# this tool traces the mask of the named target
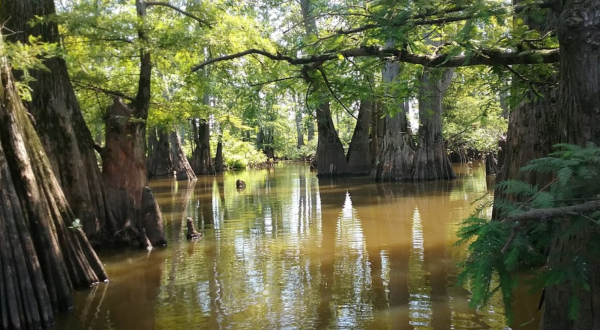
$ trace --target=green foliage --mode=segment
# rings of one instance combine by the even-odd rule
[[[317,138],[307,142],[301,148],[297,148],[294,146],[283,153],[283,157],[287,159],[299,161],[305,161],[314,159],[316,153],[317,143]]]
[[[569,217],[551,218],[544,216],[533,217],[514,222],[510,217],[535,210],[572,206],[591,200],[597,200],[600,193],[600,148],[592,144],[583,147],[565,144],[555,145],[556,151],[545,158],[534,160],[521,170],[553,174],[554,178],[547,186],[541,188],[519,181],[506,181],[496,185],[505,197],[495,202],[499,215],[497,220],[486,219],[480,209],[472,216],[464,221],[458,235],[460,239],[457,244],[469,243],[469,255],[462,265],[462,271],[458,279],[460,284],[466,284],[472,292],[471,307],[480,307],[486,304],[497,291],[501,292],[506,307],[508,320],[512,318],[511,306],[513,289],[519,282],[517,275],[527,268],[536,275],[535,279],[530,283],[533,289],[565,284],[570,288],[572,297],[568,313],[570,318],[577,318],[579,307],[578,293],[589,290],[589,277],[596,276],[590,268],[590,258],[600,258],[600,250],[595,242],[582,243],[575,240],[570,243],[581,245],[558,252],[553,252],[550,248],[555,239],[568,240],[597,230],[600,223],[600,212],[595,211],[584,214],[573,213]],[[534,268],[550,261],[551,267]]]
[[[462,147],[483,152],[495,151],[498,145],[498,141],[507,131],[508,125],[507,120],[502,117],[503,111],[500,105],[500,95],[494,91],[495,86],[489,86],[489,81],[493,80],[492,74],[479,68],[461,68],[456,71],[456,75],[444,99],[443,128],[443,134],[450,150],[457,150]]]
[[[23,73],[15,83],[20,96],[27,101],[31,101],[30,89],[27,84],[34,79],[29,73],[30,70],[47,70],[46,66],[42,63],[47,59],[59,55],[59,52],[55,44],[43,43],[33,36],[29,36],[29,44],[24,44],[20,42],[12,43],[4,41],[4,37],[0,36],[0,57],[6,57],[13,69],[21,71]]]
[[[257,150],[253,144],[236,138],[226,131],[222,135],[224,164],[229,168],[238,169],[242,169],[259,165],[267,161],[266,156],[261,151]],[[216,150],[216,147],[211,146],[211,149]]]

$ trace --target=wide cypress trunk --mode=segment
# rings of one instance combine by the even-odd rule
[[[149,131],[148,138],[147,157],[146,164],[148,176],[149,178],[158,177],[173,177],[173,161],[170,150],[169,135],[167,131],[164,127],[152,127]]]
[[[197,178],[182,148],[181,139],[177,130],[176,129],[169,134],[170,156],[172,160],[173,168],[173,172],[177,180],[196,180]]]
[[[556,119],[557,127],[553,142],[569,143],[581,145],[592,142],[600,146],[600,0],[569,0],[554,8],[559,10],[559,19],[557,31],[561,51],[560,68],[560,94]],[[578,285],[564,284],[546,287],[544,314],[540,328],[545,330],[562,329],[600,329],[600,276],[600,258],[597,253],[592,252],[591,242],[597,239],[600,234],[600,227],[591,224],[586,230],[569,236],[559,233],[551,247],[548,267],[568,267],[574,258],[583,258],[587,272],[586,277],[589,281],[589,290],[573,290]],[[579,308],[577,317],[573,320],[568,316],[573,297],[578,300]],[[560,219],[566,228],[569,224],[570,219]]]
[[[148,154],[146,164],[149,177],[174,177],[178,180],[195,180],[196,176],[193,171],[187,159],[184,154],[178,132],[175,130],[169,133],[165,127],[155,127],[150,130],[148,138],[148,146],[147,150]]]
[[[445,69],[440,77],[437,77],[432,69],[425,69],[420,79],[419,98],[419,119],[420,123],[418,147],[414,163],[414,174],[413,179],[417,181],[438,180],[455,179],[456,175],[454,172],[446,150],[442,134],[442,99],[449,85],[453,73],[453,69]]]
[[[65,62],[62,58],[56,57],[43,61],[48,70],[34,70],[29,72],[35,80],[30,82],[32,100],[27,105],[29,112],[35,119],[34,125],[49,159],[57,179],[76,217],[82,221],[84,231],[96,246],[111,241],[116,230],[115,220],[110,213],[112,206],[108,202],[93,147],[94,142],[90,132],[86,125],[72,87]],[[27,45],[29,36],[41,36],[41,41],[55,43],[60,42],[57,23],[50,21],[32,26],[28,23],[37,16],[42,17],[55,14],[55,8],[53,0],[34,1],[30,0],[0,2],[0,19],[9,41],[19,41]]]
[[[383,135],[381,139],[380,150],[371,175],[374,180],[379,181],[403,181],[412,180],[413,178],[415,148],[407,117],[408,107],[407,102],[390,102],[387,111],[396,114],[386,116],[383,120]],[[395,82],[398,78],[400,71],[399,63],[386,63],[382,71],[382,82],[389,84]],[[394,42],[390,40],[386,43],[386,47],[392,47]],[[387,95],[393,97],[393,95]]]
[[[519,171],[521,167],[526,165],[531,160],[547,156],[551,150],[552,144],[551,140],[555,130],[555,104],[553,103],[550,90],[539,90],[544,96],[533,101],[524,102],[509,114],[509,126],[506,141],[502,141],[502,149],[499,156],[499,163],[501,170],[497,175],[496,182],[507,180],[521,180],[542,187],[549,182],[549,175],[532,172]],[[500,197],[496,191],[496,198]],[[527,99],[532,99],[533,95]]]
[[[318,135],[316,158],[317,176],[334,176],[343,174],[347,174],[347,164],[343,146],[336,131],[331,114],[329,102],[322,102],[316,110],[317,129]],[[309,0],[301,0],[300,3],[307,37],[317,32],[316,18],[314,11],[314,4]],[[314,126],[309,121],[308,130],[308,140],[311,141],[314,135]]]
[[[346,159],[344,152],[343,146],[335,129],[331,115],[329,101],[321,104],[317,110],[318,134],[318,141],[316,159],[317,157],[317,176],[335,176],[348,174],[348,169]]]
[[[371,161],[373,166],[378,158],[380,153],[380,148],[383,141],[384,129],[383,111],[381,103],[375,102],[371,113],[370,138],[370,143],[369,148]]]
[[[0,64],[0,188],[0,263],[0,329],[37,329],[50,326],[54,321],[54,310],[65,310],[72,307],[72,288],[87,288],[94,283],[108,279],[105,271],[82,230],[75,225],[76,218],[63,194],[39,139],[17,92],[6,59],[2,58]],[[74,224],[70,230],[67,224]]]
[[[156,201],[149,188],[145,187],[147,183],[146,158],[146,124],[150,104],[151,90],[151,54],[140,48],[140,70],[138,84],[138,90],[135,98],[128,106],[119,98],[115,98],[113,104],[107,111],[105,118],[105,146],[102,152],[103,170],[103,179],[112,204],[116,209],[118,224],[118,236],[131,244],[138,243],[146,247],[148,240],[151,245],[166,245],[162,220],[162,215]],[[146,16],[146,3],[140,0],[135,1],[138,18],[143,21]],[[145,43],[148,39],[145,30],[139,30],[138,35],[141,42]],[[154,223],[149,224],[149,219],[153,219]],[[146,240],[145,230],[148,235]]]
[[[372,116],[371,114],[375,105],[372,101],[363,100],[360,104],[359,112],[356,125],[353,134],[346,157],[348,165],[348,172],[354,175],[369,175],[371,171],[371,158],[369,140],[369,128]]]
[[[210,129],[208,121],[203,119],[195,119],[192,120],[192,133],[194,137],[194,148],[192,154],[192,168],[195,174],[202,175],[213,174],[213,167],[210,148]]]
[[[115,206],[115,218],[120,219],[118,235],[120,239],[131,244],[139,244],[146,245],[143,233],[149,216],[143,213],[143,208],[159,212],[149,217],[156,219],[156,224],[151,224],[152,232],[158,234],[154,236],[147,235],[152,245],[162,245],[166,243],[162,226],[162,216],[158,207],[147,207],[148,203],[156,203],[151,193],[143,194],[147,183],[145,148],[145,122],[135,115],[135,111],[122,102],[121,98],[115,98],[113,104],[107,111],[105,122],[105,146],[102,151],[103,169],[103,176],[110,202]],[[144,194],[150,201],[142,200]]]

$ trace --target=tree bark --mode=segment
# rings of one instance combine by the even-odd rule
[[[307,122],[307,139],[308,141],[312,141],[314,138],[315,131],[314,126],[313,118],[314,117],[310,116],[308,121]]]
[[[406,101],[393,101],[388,103],[388,107],[394,107],[386,109],[388,113],[395,113],[395,115],[387,115],[383,120],[383,136],[381,140],[380,151],[371,175],[374,180],[379,181],[406,181],[413,180],[415,148],[407,117],[408,105]],[[394,83],[398,79],[400,72],[400,67],[399,63],[386,63],[382,71],[382,79],[383,83],[388,84]],[[388,88],[387,96],[394,100],[396,100],[397,95],[391,95]],[[394,44],[392,40],[388,40],[385,47],[390,47]]]
[[[373,110],[371,113],[370,146],[369,144],[370,156],[372,165],[372,169],[374,169],[375,162],[378,158],[380,154],[380,148],[383,140],[384,130],[383,131],[384,125],[382,106],[380,102],[376,102],[373,106]]]
[[[261,149],[268,159],[273,159],[275,158],[274,149],[272,145],[273,141],[273,136],[270,130],[264,128],[260,128],[258,133],[257,136],[257,144],[259,147]]]
[[[448,87],[453,74],[453,69],[445,69],[442,74],[442,78],[437,78],[431,69],[425,69],[420,79],[419,98],[419,119],[420,123],[418,149],[415,158],[413,179],[417,181],[440,180],[455,179],[456,175],[454,172],[445,147],[442,134],[442,122],[441,118],[442,110],[442,99]]]
[[[187,158],[184,153],[182,146],[181,139],[177,130],[175,129],[169,134],[170,154],[173,164],[173,171],[177,180],[196,180],[197,178]]]
[[[509,114],[509,126],[506,141],[502,142],[501,159],[501,170],[497,175],[497,182],[508,180],[519,180],[542,187],[550,181],[548,174],[520,171],[520,169],[532,160],[547,156],[550,152],[553,144],[552,137],[556,128],[554,124],[556,120],[556,106],[552,100],[551,91],[540,91],[545,96],[533,101],[533,95]],[[501,198],[497,191],[495,198]]]
[[[215,172],[220,173],[224,172],[223,152],[223,143],[221,138],[220,137],[217,146],[215,161],[214,168],[215,168]]]
[[[297,136],[297,147],[298,149],[305,145],[304,141],[304,137],[302,123],[303,116],[301,111],[297,110],[295,115],[295,119]],[[300,107],[300,105],[298,101],[298,96],[296,95],[294,96],[295,104]]]
[[[120,219],[118,237],[131,245],[137,245],[141,237],[143,227],[142,220],[142,193],[147,183],[146,170],[145,147],[145,122],[140,121],[134,114],[134,110],[130,109],[120,98],[115,98],[113,105],[108,110],[105,119],[105,146],[102,153],[103,167],[103,176],[110,202],[115,206],[115,218]],[[165,237],[159,237],[150,240],[156,242],[162,242]]]
[[[172,157],[168,131],[163,127],[153,127],[149,130],[148,139],[148,143],[146,165],[148,177],[152,178],[157,177],[173,177],[174,163]]]
[[[195,180],[196,176],[193,171],[183,151],[178,131],[175,129],[169,133],[165,127],[153,127],[150,131],[148,138],[148,153],[146,165],[149,178],[156,177],[174,177],[178,180]]]
[[[557,110],[556,122],[558,127],[553,142],[583,145],[590,142],[600,145],[600,23],[600,0],[569,0],[555,7],[559,16],[557,34],[561,50],[560,73],[560,95]],[[586,276],[589,280],[589,290],[574,290],[572,284],[568,283],[546,287],[545,302],[543,309],[544,315],[540,327],[545,330],[562,329],[596,329],[600,328],[600,287],[600,257],[591,251],[589,241],[596,240],[600,232],[599,226],[590,226],[590,228],[568,236],[558,233],[551,247],[548,267],[568,267],[574,257],[583,258],[586,263],[587,272]],[[568,314],[571,297],[576,297],[580,306],[576,319],[570,319]],[[569,225],[569,221],[565,221],[565,229]]]
[[[43,61],[48,70],[34,70],[29,72],[35,80],[30,83],[32,100],[27,105],[29,112],[35,119],[34,125],[49,159],[57,179],[76,217],[81,220],[85,232],[94,245],[101,245],[111,241],[116,230],[116,223],[111,213],[112,207],[108,201],[93,147],[94,143],[91,133],[86,125],[68,75],[65,61],[59,56]],[[21,1],[0,1],[0,18],[9,41],[19,41],[27,45],[29,36],[41,36],[41,41],[51,43],[59,43],[60,39],[57,24],[51,20],[42,24],[30,25],[29,23],[34,17],[52,15],[56,13],[53,0],[36,1],[25,0]]]
[[[317,167],[317,176],[334,176],[347,174],[347,164],[343,146],[336,131],[331,114],[329,101],[321,103],[316,111],[317,129],[318,135],[316,159]],[[317,33],[316,19],[312,10],[314,5],[310,0],[300,0],[303,18],[305,23],[306,36]],[[308,141],[312,140],[312,136],[314,133],[314,127],[311,132],[311,125],[309,125],[308,134]]]
[[[369,175],[371,171],[371,162],[369,146],[369,128],[375,104],[371,101],[363,100],[360,104],[359,112],[357,121],[346,157],[348,165],[348,172],[355,176]]]
[[[346,159],[343,148],[343,146],[335,129],[331,115],[329,101],[321,104],[317,110],[318,135],[317,156],[317,176],[335,176],[348,174],[348,169]]]
[[[486,171],[486,175],[488,176],[497,174],[499,170],[498,167],[498,161],[495,156],[493,152],[488,152],[486,155],[485,159]]]
[[[208,121],[203,119],[193,119],[192,124],[192,131],[194,135],[194,142],[195,146],[192,155],[192,167],[195,173],[199,175],[213,174],[213,167],[210,148],[210,129]]]
[[[16,90],[10,69],[4,57],[0,61],[0,180],[0,264],[0,327],[4,329],[39,329],[53,324],[54,310],[65,310],[72,307],[72,288],[88,288],[91,284],[108,279],[103,267],[80,227],[68,229],[67,224],[74,224],[76,217],[70,208],[55,176],[38,137]]]
[[[149,111],[151,92],[151,54],[142,47],[140,51],[140,70],[136,97],[130,105],[126,105],[120,98],[115,98],[113,104],[107,111],[105,118],[105,147],[102,152],[103,172],[103,179],[116,213],[119,220],[117,236],[128,243],[136,245],[142,239],[145,229],[147,215],[142,212],[142,193],[147,183],[146,156],[146,123]],[[136,0],[135,4],[138,18],[144,21],[146,16],[146,3],[141,0]],[[149,40],[145,30],[141,29],[137,31],[139,39],[142,44]],[[164,245],[165,239],[163,235],[162,237],[148,237],[152,244]],[[152,217],[158,221],[153,226],[162,226],[160,209],[156,206],[153,210],[158,213]]]

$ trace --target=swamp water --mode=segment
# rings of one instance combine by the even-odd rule
[[[488,306],[478,312],[468,308],[469,294],[465,289],[454,285],[458,271],[455,264],[465,257],[467,246],[454,246],[459,223],[475,209],[471,203],[489,190],[483,167],[476,163],[474,168],[457,167],[458,181],[374,184],[367,178],[318,179],[305,165],[281,164],[271,169],[227,173],[217,176],[201,177],[194,183],[163,180],[150,182],[162,208],[169,246],[151,251],[132,251],[115,255],[100,255],[112,282],[76,294],[74,311],[60,316],[56,329],[327,329],[503,329],[504,312],[499,296]],[[524,288],[516,301],[514,329],[536,329],[539,316],[536,312],[539,297],[526,295]],[[186,242],[186,217],[192,217],[204,238],[194,242]],[[247,183],[245,190],[237,191],[234,182],[239,178]]]

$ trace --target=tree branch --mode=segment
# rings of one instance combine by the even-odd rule
[[[569,206],[538,209],[532,210],[506,217],[503,221],[506,222],[514,222],[530,220],[541,219],[541,220],[546,219],[569,216],[580,214],[588,213],[600,210],[600,200],[594,200],[583,203]]]
[[[302,76],[291,76],[289,77],[281,78],[268,81],[259,83],[251,84],[248,85],[251,87],[261,86],[277,82],[288,80],[292,79],[303,78]]]
[[[426,18],[462,12],[472,8],[471,6],[456,6],[445,10],[437,11],[430,11],[422,14],[410,16],[400,20],[389,26],[392,27],[399,27],[411,24],[414,25],[430,25],[461,21],[479,17],[476,14],[470,13],[459,16],[439,17],[440,18],[426,20]],[[344,30],[340,29],[333,34],[319,39],[320,40],[325,40],[340,35],[348,35],[382,27],[382,25],[372,23],[358,27]],[[540,8],[550,8],[550,1],[536,1],[530,4],[526,4],[516,5],[512,7],[513,13],[519,13],[532,6],[536,5]],[[501,8],[492,10],[494,16],[509,13],[509,8]],[[490,15],[489,12],[484,15]]]
[[[322,67],[319,67],[318,70],[321,74],[325,83],[331,94],[338,102],[350,116],[352,116],[355,120],[359,120],[358,119],[343,103],[337,96],[333,90],[324,71]]]
[[[170,4],[165,2],[146,2],[146,6],[164,6],[172,9],[188,17],[193,19],[198,22],[203,26],[210,27],[210,25],[204,20],[190,13]]]
[[[411,53],[407,50],[397,49],[384,49],[376,47],[366,47],[344,50],[338,52],[297,58],[283,55],[279,53],[275,54],[270,53],[263,50],[251,49],[242,52],[211,59],[193,67],[191,71],[195,72],[210,64],[242,57],[252,54],[259,54],[276,61],[286,61],[293,65],[301,65],[338,59],[339,54],[345,57],[395,57],[394,60],[405,63],[417,64],[429,67],[457,67],[483,65],[504,65],[527,64],[556,63],[559,61],[559,49],[541,50],[529,50],[517,53],[511,51],[489,50],[482,51],[467,55],[460,55],[451,57],[446,54],[441,54],[432,56],[428,55],[420,55]]]
[[[97,86],[74,79],[72,79],[72,82],[80,88],[88,90],[95,91],[103,93],[107,95],[116,96],[133,102],[135,99],[134,97],[124,94],[123,92],[105,89]]]

